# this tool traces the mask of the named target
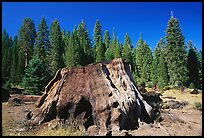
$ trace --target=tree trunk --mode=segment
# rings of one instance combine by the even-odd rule
[[[40,124],[51,120],[56,118],[60,121],[66,122],[77,122],[77,124],[82,125],[88,132],[90,134],[97,132],[95,135],[110,135],[121,130],[125,130],[134,129],[139,126],[138,120],[149,122],[151,115],[152,107],[144,100],[140,92],[139,92],[131,75],[130,68],[129,64],[123,62],[121,58],[115,59],[107,63],[103,62],[95,64],[90,64],[84,67],[76,68],[65,68],[58,70],[54,78],[48,85],[45,92],[36,104],[36,109],[29,113],[29,121],[35,124]]]

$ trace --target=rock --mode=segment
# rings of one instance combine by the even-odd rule
[[[124,62],[121,58],[107,62],[101,62],[94,64],[90,64],[84,67],[74,68],[67,68],[59,69],[56,74],[54,78],[49,82],[45,89],[45,93],[38,99],[36,103],[36,107],[33,111],[28,113],[27,117],[32,124],[40,124],[46,122],[48,122],[53,119],[64,120],[71,124],[83,125],[90,135],[111,135],[111,131],[129,130],[137,128],[139,125],[138,120],[141,120],[147,123],[151,116],[152,107],[145,101],[132,78],[131,71],[129,64]]]
[[[194,90],[189,93],[191,94],[198,94],[199,93],[197,89],[192,89]]]
[[[184,101],[178,102],[180,101],[171,100],[169,101],[164,102],[163,108],[166,109],[181,109],[185,106],[188,105],[188,102]]]

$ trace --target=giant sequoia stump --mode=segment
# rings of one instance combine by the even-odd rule
[[[33,111],[28,114],[29,121],[35,124],[40,124],[44,122],[47,122],[55,118],[61,121],[71,122],[74,121],[84,126],[86,130],[95,126],[96,130],[96,135],[107,135],[112,133],[116,131],[134,129],[138,127],[138,121],[141,120],[146,122],[150,122],[150,115],[152,108],[143,98],[137,88],[131,76],[130,66],[126,63],[120,58],[119,59],[115,59],[109,62],[102,62],[94,64],[90,64],[84,67],[76,68],[65,68],[58,70],[54,78],[48,84],[45,89],[45,93],[39,99],[36,103],[36,107]]]

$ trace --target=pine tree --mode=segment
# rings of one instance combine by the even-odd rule
[[[106,49],[108,49],[110,44],[110,39],[109,32],[110,31],[106,30],[104,36],[104,42]]]
[[[25,60],[23,50],[21,49],[19,49],[18,54],[18,61],[16,73],[17,73],[17,83],[20,83],[22,80],[24,73],[25,67],[24,63],[25,65]]]
[[[82,22],[79,24],[78,29],[78,35],[80,43],[80,47],[81,46],[83,50],[82,51],[82,56],[81,65],[84,66],[88,64],[93,62],[93,56],[91,44],[89,37],[88,30],[84,21],[83,19]]]
[[[27,67],[28,63],[31,58],[33,54],[34,48],[34,44],[36,36],[35,25],[33,20],[29,18],[25,18],[23,21],[23,23],[20,29],[19,30],[19,43],[21,47],[25,54],[25,67]]]
[[[187,63],[188,75],[188,81],[187,86],[188,86],[192,83],[194,84],[197,89],[199,86],[199,62],[197,58],[196,51],[195,47],[193,47],[193,44],[191,40],[189,40],[188,43],[188,50],[189,48],[188,53]]]
[[[181,31],[178,20],[172,16],[169,20],[168,22],[168,26],[166,29],[166,35],[165,37],[167,41],[167,44],[165,49],[166,55],[165,54],[167,64],[169,79],[169,81],[170,85],[174,85],[179,86],[185,85],[185,84],[187,80],[187,70],[186,66],[187,56],[186,48],[184,44],[184,38]]]
[[[106,49],[105,54],[105,59],[107,60],[111,60],[115,58],[116,56],[116,45],[117,41],[115,31],[113,27],[113,35],[112,39],[109,44],[109,47]]]
[[[122,52],[122,56],[123,60],[127,61],[128,62],[132,65],[132,53],[131,46],[132,48],[132,43],[128,34],[127,32],[125,35],[124,42],[124,46]]]
[[[115,45],[115,58],[120,58],[121,56],[121,51],[120,46],[118,40],[117,41]]]
[[[158,42],[155,49],[154,54],[153,60],[151,68],[151,79],[153,83],[157,83],[158,82],[159,66],[158,68],[160,56],[162,48],[165,46],[165,43],[163,38],[161,38]]]
[[[48,55],[48,60],[50,64],[51,77],[52,76],[54,76],[57,70],[60,68],[64,67],[64,63],[62,55],[63,55],[64,51],[62,43],[62,38],[60,28],[59,22],[55,19],[52,23],[50,27],[49,36],[50,47],[50,51]]]
[[[158,68],[158,86],[161,90],[164,86],[167,86],[168,82],[168,77],[167,68],[164,55],[163,51],[160,51],[159,61]]]
[[[100,23],[99,24],[99,20],[96,20],[96,23],[94,27],[94,54],[93,52],[94,56],[94,60],[96,61],[96,56],[97,54],[96,49],[99,44],[100,38],[101,37],[102,39],[102,27]]]
[[[23,78],[23,82],[22,83],[24,87],[24,92],[22,93],[27,94],[36,94],[34,95],[39,94],[43,91],[45,86],[47,82],[47,77],[46,68],[41,60],[42,59],[40,59],[36,57],[34,57],[34,58],[30,60],[28,65],[26,69],[25,70],[25,74]]]
[[[146,83],[146,81],[150,81],[151,70],[151,66],[153,57],[152,56],[152,52],[150,48],[147,43],[142,40],[142,37],[140,33],[140,38],[137,43],[136,47],[134,51],[135,59],[135,63],[136,69],[135,73],[137,77],[136,80],[137,82],[142,83],[145,81]]]
[[[42,17],[42,19],[39,25],[38,24],[38,29],[37,36],[35,42],[35,46],[36,46],[34,51],[34,55],[36,56],[44,62],[46,62],[46,51],[47,53],[46,49],[49,48],[49,41],[48,36],[49,34],[47,25],[44,17]]]
[[[8,56],[10,55],[8,55],[10,47],[9,44],[9,35],[6,31],[5,28],[2,35],[2,84],[4,84],[7,80],[8,82],[9,77],[8,79],[9,75],[9,69],[10,61],[8,60]]]
[[[105,50],[105,46],[103,42],[102,44],[102,37],[99,37],[99,42],[96,48],[96,62],[101,61],[105,59],[105,54],[104,56]]]
[[[14,39],[12,47],[12,58],[11,63],[13,64],[11,64],[10,79],[12,83],[16,83],[18,80],[17,75],[18,75],[16,71],[18,63],[18,53],[19,49],[18,46],[18,39],[16,35],[14,38]]]
[[[62,39],[64,47],[65,53],[61,56],[63,56],[63,60],[65,61],[65,66],[66,64],[66,52],[68,48],[69,44],[70,32],[71,31],[67,31],[66,34],[64,30],[62,32]]]
[[[82,51],[83,50],[80,45],[80,41],[78,35],[78,33],[76,27],[75,27],[73,32],[72,33],[72,34],[69,39],[69,45],[67,49],[66,50],[66,58],[65,63],[67,67],[81,66],[79,65],[81,65]]]
[[[201,89],[202,89],[202,49],[196,52],[196,53],[198,61],[199,75],[199,83],[198,88]]]
[[[110,47],[106,50],[105,55],[105,59],[108,60],[114,59],[114,55],[112,46],[113,44],[112,43],[108,46]]]

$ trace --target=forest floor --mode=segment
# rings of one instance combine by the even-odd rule
[[[164,102],[170,100],[180,101],[185,101],[189,103],[189,104],[185,106],[181,109],[162,109],[161,115],[164,121],[159,122],[155,122],[152,124],[145,124],[147,123],[140,124],[139,128],[135,130],[130,130],[127,132],[133,136],[198,136],[202,136],[202,111],[198,110],[195,105],[197,103],[202,103],[202,92],[198,94],[190,94],[190,91],[182,92],[178,90],[168,90],[163,92],[161,97]],[[3,102],[2,105],[2,135],[5,136],[63,136],[82,136],[87,134],[85,132],[74,129],[64,129],[60,128],[54,129],[49,129],[52,127],[48,127],[50,123],[45,123],[40,126],[33,128],[28,131],[23,128],[26,115],[28,111],[34,109],[34,104],[23,104],[19,106],[9,106],[7,102]]]

